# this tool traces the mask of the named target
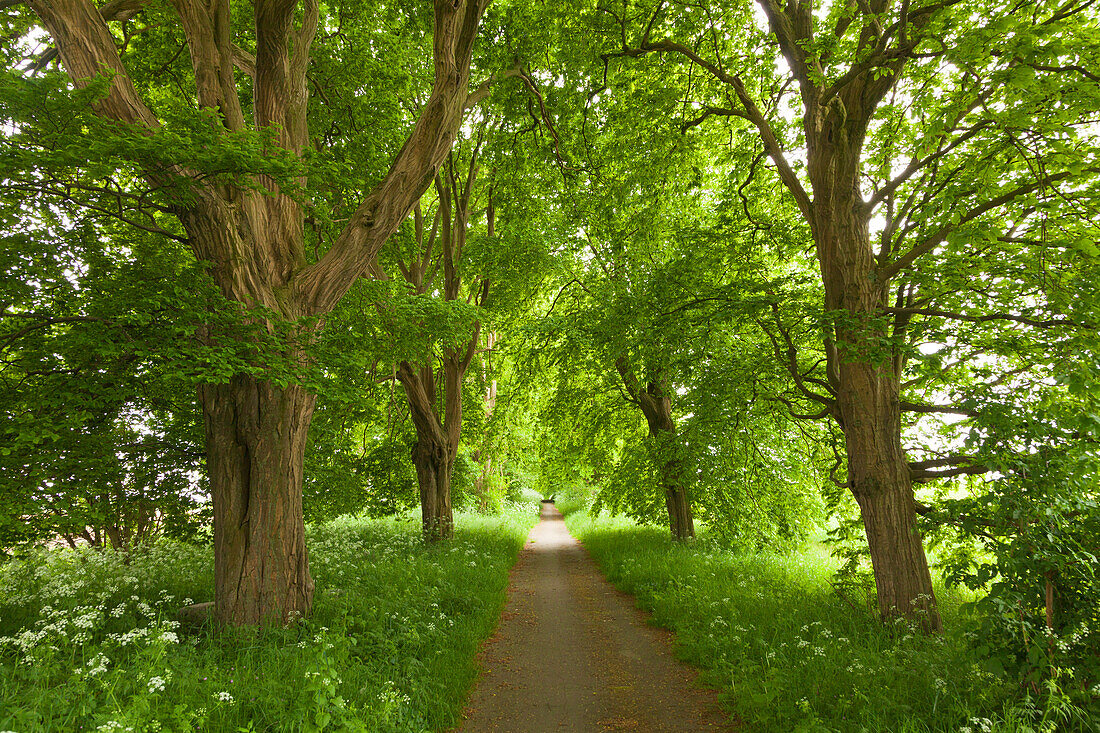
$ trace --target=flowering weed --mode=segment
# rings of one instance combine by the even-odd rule
[[[283,731],[425,731],[453,724],[476,672],[473,659],[479,644],[492,631],[504,598],[508,572],[537,514],[533,506],[512,507],[501,516],[458,515],[455,540],[427,548],[419,540],[419,522],[409,519],[343,519],[309,529],[310,561],[316,583],[314,617],[287,629],[182,630],[174,619],[180,606],[213,599],[212,554],[209,547],[168,542],[126,555],[109,550],[43,551],[0,565],[0,731]]]

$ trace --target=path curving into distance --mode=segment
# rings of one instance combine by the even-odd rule
[[[739,730],[719,708],[714,691],[697,686],[695,671],[673,658],[669,633],[645,624],[646,615],[634,607],[633,598],[611,587],[578,541],[569,534],[560,512],[551,504],[542,504],[540,521],[532,530],[512,574],[508,598],[499,627],[478,655],[483,671],[458,729],[462,733],[515,733],[631,731],[642,733]]]

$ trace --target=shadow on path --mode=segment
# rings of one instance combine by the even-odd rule
[[[670,634],[645,624],[646,615],[634,607],[633,598],[616,590],[604,579],[582,546],[567,531],[561,513],[551,504],[542,504],[541,520],[532,530],[512,574],[508,598],[499,628],[480,653],[482,673],[458,731],[465,733],[511,733],[637,731],[641,733],[739,730],[718,707],[714,691],[697,686],[695,671],[673,658]]]

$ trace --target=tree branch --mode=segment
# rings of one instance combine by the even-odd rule
[[[978,411],[950,406],[936,405],[932,405],[901,401],[899,404],[901,411],[929,414],[953,414],[967,416],[976,416]]]
[[[435,0],[433,52],[435,73],[432,91],[413,129],[384,178],[369,194],[350,218],[347,225],[321,260],[299,271],[293,282],[305,305],[305,313],[327,313],[352,285],[427,189],[450,149],[466,109],[470,61],[479,22],[488,0]]]
[[[980,315],[971,315],[928,308],[901,308],[889,307],[881,309],[883,313],[896,314],[919,315],[978,323],[1002,321],[1014,322],[1038,328],[1047,328],[1061,326],[1070,326],[1086,330],[1097,330],[1095,326],[1063,318],[1037,319],[1014,314],[1002,313],[996,313]]]
[[[160,124],[137,92],[119,57],[114,38],[108,29],[104,17],[96,7],[85,0],[27,0],[54,40],[70,77],[76,86],[85,87],[93,80],[107,73],[111,78],[107,96],[94,104],[97,113],[109,119],[140,126],[153,132]]]
[[[939,147],[936,151],[920,159],[913,157],[905,169],[875,193],[866,204],[867,210],[872,210],[915,174],[933,162],[942,158],[959,146],[971,139],[992,123],[988,121],[983,121],[970,128],[967,132],[951,141],[948,145]],[[980,97],[964,114],[970,110],[980,102]]]
[[[752,122],[751,117],[742,111],[725,108],[709,106],[704,106],[702,115],[694,119],[685,121],[681,124],[680,131],[682,133],[701,124],[708,118],[712,116],[716,116],[737,117]]]
[[[964,475],[978,475],[990,472],[993,469],[988,466],[977,464],[958,466],[957,467],[941,471],[935,471],[920,469],[914,469],[911,464],[910,471],[910,478],[913,483],[924,483],[943,478],[949,478]]]
[[[629,396],[628,401],[640,406],[639,396],[641,389],[625,355],[621,355],[616,359],[615,366],[620,376]]]
[[[1045,176],[1039,179],[1017,187],[994,198],[973,207],[967,211],[955,222],[941,226],[889,265],[877,268],[876,279],[880,282],[886,282],[911,265],[920,257],[931,251],[942,242],[945,236],[962,224],[970,222],[987,213],[1020,197],[1033,192],[1043,187],[1069,178],[1074,174],[1068,170]]]
[[[489,77],[479,84],[474,90],[470,92],[466,100],[465,105],[466,111],[476,106],[488,96],[493,85],[506,79],[521,76],[523,73],[522,67],[518,62],[515,66],[499,74],[490,73]]]
[[[812,80],[806,54],[802,44],[810,39],[812,32],[811,27],[812,19],[808,4],[789,2],[786,11],[777,0],[757,0],[768,19],[770,26],[795,77],[798,81],[803,99],[809,102],[817,103],[817,87]],[[815,71],[820,75],[821,71],[819,66]]]
[[[776,166],[781,179],[793,196],[801,212],[807,221],[812,220],[812,202],[784,155],[775,132],[748,92],[741,78],[730,74],[715,64],[705,59],[693,50],[681,44],[666,40],[653,43],[646,43],[636,48],[624,47],[620,52],[601,55],[604,60],[614,57],[639,57],[647,54],[668,52],[680,55],[707,71],[717,80],[732,87],[744,110],[744,118],[752,122],[757,129],[766,150]]]

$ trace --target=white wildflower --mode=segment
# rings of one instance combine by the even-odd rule
[[[99,726],[96,730],[102,733],[113,733],[117,731],[133,731],[132,727],[125,726],[121,723],[117,721],[112,720]]]
[[[105,672],[110,661],[106,655],[100,653],[86,664],[90,668],[87,672],[88,676],[93,676]]]

